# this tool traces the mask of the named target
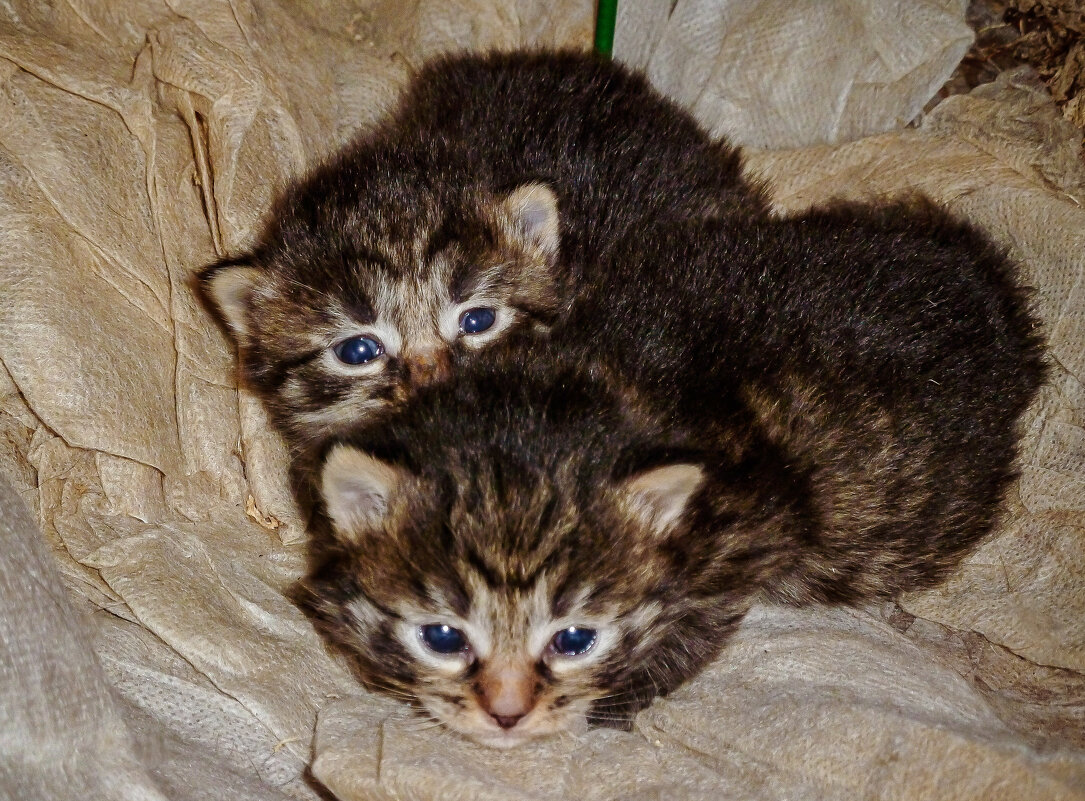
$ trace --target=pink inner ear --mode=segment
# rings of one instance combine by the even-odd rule
[[[247,319],[248,305],[252,291],[262,277],[262,273],[257,268],[237,265],[230,265],[215,270],[204,282],[207,292],[214,301],[222,317],[233,332],[240,336],[248,333]]]
[[[347,539],[379,527],[387,515],[391,500],[401,481],[400,471],[395,467],[349,446],[337,446],[328,456],[323,469],[321,492],[328,513],[336,530]]]
[[[552,209],[542,204],[532,202],[523,206],[520,221],[526,233],[531,236],[537,236],[541,234],[549,223],[552,215]]]
[[[624,488],[631,510],[638,516],[654,531],[661,534],[669,530],[681,517],[693,496],[704,482],[704,470],[699,464],[674,464],[648,470],[626,481]]]
[[[510,216],[514,220],[520,235],[529,242],[547,252],[555,252],[559,244],[559,221],[556,196],[546,185],[539,183],[531,183],[520,187],[512,192],[505,201],[505,207]]]

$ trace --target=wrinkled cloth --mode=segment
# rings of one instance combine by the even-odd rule
[[[967,0],[915,0],[899,3],[857,2],[850,0],[642,0],[619,3],[614,57],[645,70],[658,87],[687,106],[714,135],[722,135],[739,144],[762,148],[790,148],[819,143],[834,144],[899,128],[913,120],[949,76],[973,41],[973,32],[963,19]]]
[[[780,214],[839,195],[872,198],[918,190],[982,225],[1020,261],[1050,339],[1053,379],[1025,420],[1020,475],[999,530],[940,588],[861,610],[759,606],[705,674],[638,715],[632,732],[597,730],[501,752],[484,749],[413,716],[401,703],[364,692],[283,594],[304,565],[304,526],[287,491],[284,450],[254,399],[236,388],[232,350],[188,287],[195,269],[248,243],[277,188],[386,110],[413,67],[442,49],[587,44],[595,10],[591,2],[355,2],[264,0],[79,1],[50,7],[25,0],[0,7],[0,435],[0,609],[0,798],[85,799],[545,799],[1075,799],[1085,797],[1085,183],[1078,133],[1059,118],[1048,98],[1020,74],[946,102],[904,131],[964,49],[959,3],[840,3],[804,33],[789,5],[771,1],[621,3],[617,52],[693,109],[710,129],[765,149],[748,153],[747,169],[767,181]]]

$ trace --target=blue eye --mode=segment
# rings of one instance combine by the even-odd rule
[[[384,351],[383,347],[379,340],[369,336],[355,336],[338,343],[333,347],[333,351],[338,359],[342,362],[349,365],[360,365],[371,361],[382,355]]]
[[[481,307],[467,310],[460,316],[460,330],[465,334],[476,334],[487,330],[492,327],[496,319],[496,313],[494,309]]]
[[[452,654],[464,651],[467,647],[467,639],[462,632],[445,624],[430,624],[421,626],[419,631],[421,638],[428,648],[439,654]]]
[[[552,639],[551,646],[556,653],[566,656],[578,656],[590,650],[597,638],[596,630],[588,628],[582,628],[573,626],[556,633]]]

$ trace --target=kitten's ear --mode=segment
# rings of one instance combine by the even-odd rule
[[[518,187],[505,198],[502,205],[513,227],[512,234],[518,240],[551,256],[557,253],[560,243],[559,220],[557,198],[549,187],[541,183],[530,183]]]
[[[337,532],[347,539],[352,539],[359,534],[379,528],[388,515],[392,498],[405,477],[402,470],[353,447],[338,444],[329,454],[323,466],[321,478],[321,493],[327,511]]]
[[[197,282],[204,299],[212,305],[232,333],[239,338],[248,334],[247,313],[252,291],[260,283],[264,273],[244,260],[238,259],[221,261],[204,268],[198,275]]]
[[[653,468],[628,479],[620,486],[629,510],[655,534],[663,534],[670,530],[686,510],[691,499],[704,482],[704,470],[700,465],[682,463]]]

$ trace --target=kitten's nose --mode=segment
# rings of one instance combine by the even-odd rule
[[[424,386],[447,377],[450,372],[450,361],[446,352],[438,349],[408,354],[405,358],[405,363],[407,370],[409,383],[413,386]]]
[[[507,667],[484,671],[480,681],[480,705],[502,729],[511,729],[532,710],[536,702],[536,689],[532,671]]]
[[[525,716],[524,714],[508,715],[500,715],[491,713],[491,717],[497,722],[499,726],[505,729],[511,729]]]

